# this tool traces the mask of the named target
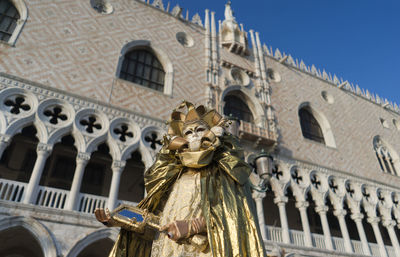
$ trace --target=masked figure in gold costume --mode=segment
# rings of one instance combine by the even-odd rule
[[[145,174],[145,184],[148,195],[139,203],[138,207],[160,216],[161,233],[153,241],[144,239],[140,234],[131,231],[129,226],[124,225],[109,257],[203,257],[239,257],[257,257],[266,256],[258,225],[254,216],[255,208],[251,198],[251,194],[248,180],[251,170],[247,163],[243,162],[243,152],[238,146],[236,138],[224,131],[226,121],[214,110],[208,110],[202,105],[195,108],[191,103],[183,102],[171,115],[168,134],[164,139],[163,147],[158,154],[155,162]],[[107,211],[100,209],[95,212],[98,220],[109,226],[122,226],[117,222],[112,219]],[[188,110],[186,114],[182,111],[186,106]]]

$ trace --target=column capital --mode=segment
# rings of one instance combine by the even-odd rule
[[[0,134],[0,143],[3,144],[3,143],[5,144],[9,144],[11,142],[11,138],[12,138],[10,135]]]
[[[114,171],[121,172],[126,165],[126,161],[116,160],[114,160],[112,164],[112,170]]]
[[[296,202],[295,206],[297,207],[295,208],[301,209],[306,208],[310,205],[309,204],[307,201],[299,201],[297,202]]]
[[[322,213],[326,213],[329,209],[329,207],[327,206],[317,206],[315,209],[316,212],[320,214]]]
[[[383,219],[382,221],[382,225],[387,228],[394,227],[396,224],[397,223],[393,220],[389,219]]]
[[[351,220],[352,219],[355,221],[361,221],[364,217],[364,215],[360,213],[353,213],[355,214],[351,214],[350,218],[351,216]]]
[[[334,210],[333,214],[337,217],[344,217],[347,213],[347,211],[342,209],[337,209],[339,210]]]
[[[49,155],[53,148],[53,145],[46,144],[39,142],[37,146],[37,154],[40,155]]]
[[[262,199],[266,197],[266,193],[264,192],[253,191],[252,194],[252,198],[255,199]]]
[[[82,152],[78,152],[77,155],[76,159],[78,163],[79,162],[85,163],[88,162],[90,159],[91,155],[90,153]]]
[[[286,204],[288,201],[288,197],[284,196],[279,196],[274,198],[274,203],[278,205],[282,204]]]
[[[368,223],[372,224],[370,225],[378,224],[380,220],[380,218],[378,217],[370,217],[368,218],[367,219]]]

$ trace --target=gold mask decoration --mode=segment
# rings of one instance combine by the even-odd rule
[[[196,108],[195,108],[193,104],[184,100],[172,113],[169,122],[168,121],[169,127],[168,134],[171,136],[176,136],[183,137],[183,131],[185,124],[189,124],[195,121],[202,121],[210,128],[223,125],[227,121],[222,118],[222,116],[213,109],[208,111],[202,104]],[[186,106],[187,110],[188,110],[186,114],[182,111]]]
[[[223,131],[221,126],[225,125],[226,120],[221,117],[215,110],[207,110],[202,104],[196,108],[192,103],[185,101],[173,111],[169,124],[169,132],[168,149],[178,151],[178,155],[183,165],[187,167],[196,168],[200,168],[206,166],[211,162],[215,149],[220,145],[220,141],[213,131]],[[186,114],[180,110],[186,107],[188,110]]]

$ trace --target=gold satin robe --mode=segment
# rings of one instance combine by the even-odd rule
[[[206,221],[209,246],[213,257],[257,257],[266,256],[255,212],[255,207],[252,199],[248,180],[251,170],[247,163],[242,160],[243,153],[232,136],[223,136],[221,140],[221,145],[215,151],[212,162],[208,166],[199,169],[200,175],[202,213]],[[148,210],[153,213],[158,214],[162,211],[173,185],[188,168],[183,166],[175,153],[164,148],[158,154],[155,162],[145,174],[145,184],[148,195],[139,203],[138,207]],[[143,240],[135,233],[122,229],[109,257],[151,257],[152,241]]]

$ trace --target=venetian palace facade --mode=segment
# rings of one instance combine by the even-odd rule
[[[400,256],[400,158],[400,111],[397,105],[348,82],[260,42],[259,32],[248,30],[234,18],[229,1],[225,7],[224,21],[217,21],[212,11],[194,15],[178,6],[171,6],[161,0],[0,0],[0,257],[72,257],[107,256],[119,230],[104,227],[93,218],[93,210],[98,207],[114,208],[121,203],[135,204],[145,196],[143,173],[152,163],[166,129],[165,121],[172,109],[184,99],[215,108],[232,119],[231,131],[238,136],[246,152],[246,160],[255,167],[251,179],[258,217],[266,247],[271,255],[283,248],[288,256]]]

